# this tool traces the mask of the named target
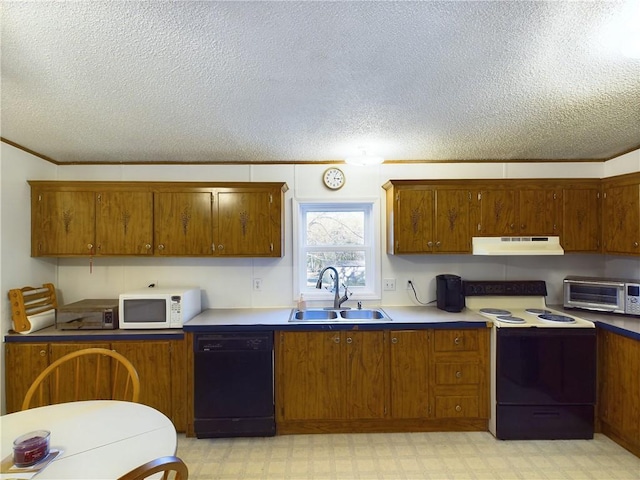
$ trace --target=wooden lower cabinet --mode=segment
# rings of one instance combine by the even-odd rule
[[[488,412],[488,377],[489,329],[454,330],[405,330],[276,332],[276,421],[279,434],[295,433],[487,430]],[[466,350],[448,350],[447,340],[459,342],[462,337]]]
[[[598,329],[598,373],[599,377],[598,406],[598,417],[601,431],[612,439],[638,456],[640,456],[640,341],[605,330]]]
[[[183,340],[141,340],[135,341],[92,342],[55,342],[43,343],[9,342],[5,343],[6,408],[8,413],[20,410],[26,392],[39,373],[53,361],[71,352],[90,347],[110,348],[122,354],[132,362],[138,373],[141,385],[140,403],[146,404],[160,411],[172,420],[178,431],[185,431],[187,422],[186,377],[186,354]],[[109,384],[105,384],[105,398],[108,394]],[[87,384],[91,384],[91,379],[87,379]]]

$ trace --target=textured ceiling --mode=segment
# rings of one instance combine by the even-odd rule
[[[391,160],[421,161],[460,160],[605,159],[640,147],[640,60],[622,56],[612,40],[640,7],[639,0],[578,2],[558,1],[339,2],[57,1],[2,1],[1,138],[59,162],[312,162],[340,160],[362,148]]]

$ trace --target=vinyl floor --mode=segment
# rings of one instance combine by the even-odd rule
[[[290,435],[265,438],[209,439],[186,438],[182,433],[178,439],[178,455],[188,464],[190,480],[375,480],[539,480],[590,479],[597,480],[640,480],[640,459],[600,433],[592,440],[519,441],[500,441],[487,432],[439,433],[348,434]]]

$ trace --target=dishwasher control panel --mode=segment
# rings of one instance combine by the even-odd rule
[[[236,351],[240,350],[245,351],[257,350],[261,351],[273,349],[273,336],[272,332],[256,333],[246,333],[240,332],[238,333],[228,333],[197,335],[194,344],[194,351],[199,352],[232,351]]]

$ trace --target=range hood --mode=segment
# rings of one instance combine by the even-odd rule
[[[472,241],[473,255],[519,255],[523,256],[528,255],[563,255],[564,251],[560,244],[559,236],[524,236],[522,237],[473,237]]]

